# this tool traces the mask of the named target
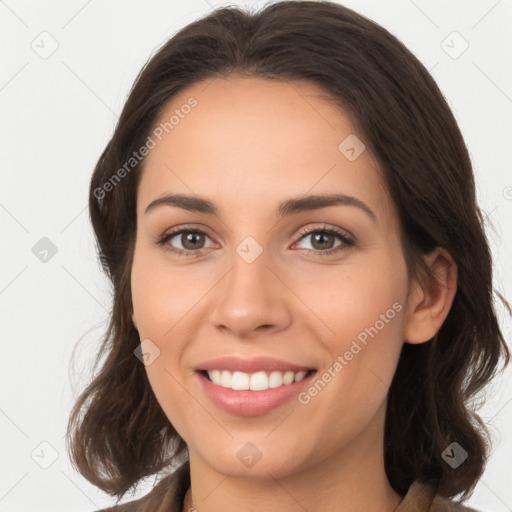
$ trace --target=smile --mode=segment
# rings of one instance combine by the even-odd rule
[[[239,371],[231,372],[227,370],[219,370],[216,369],[205,371],[210,381],[217,385],[228,389],[241,390],[262,391],[292,384],[294,382],[299,382],[305,378],[309,371],[302,371],[296,372],[288,371],[284,372],[280,371],[271,371],[273,372],[259,371],[251,374]]]
[[[259,371],[252,374],[241,372],[232,372],[225,370],[214,370],[204,371],[199,370],[194,373],[199,380],[202,391],[208,399],[220,409],[233,415],[253,417],[263,415],[292,400],[309,385],[313,377],[317,373],[316,370],[302,371],[296,373],[291,371],[283,372],[277,371],[267,372]],[[259,389],[250,389],[251,386]]]

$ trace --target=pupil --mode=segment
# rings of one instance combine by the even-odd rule
[[[323,237],[329,239],[327,238],[332,238],[333,235],[319,233],[313,236],[313,243],[314,247],[317,240],[317,237],[320,237],[320,239]],[[330,248],[328,247],[322,247],[322,242],[320,242],[320,247],[318,248]]]
[[[185,235],[185,243],[182,242],[184,247],[188,249],[195,249],[197,244],[195,246],[194,243],[194,239],[203,236],[197,233],[190,233]],[[191,241],[191,246],[187,248],[187,244],[190,243]]]

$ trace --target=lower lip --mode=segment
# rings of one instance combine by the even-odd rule
[[[260,391],[238,390],[229,389],[215,384],[211,381],[201,372],[196,372],[207,395],[218,407],[228,412],[242,416],[258,416],[266,413],[276,408],[296,396],[310,381],[316,372],[313,372],[300,381],[278,387]]]

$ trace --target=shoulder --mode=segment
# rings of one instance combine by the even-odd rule
[[[416,480],[410,487],[402,501],[397,507],[394,512],[480,512],[475,509],[469,507],[460,502],[436,494],[434,489],[426,483]]]
[[[190,484],[189,462],[185,462],[170,474],[162,478],[149,493],[141,498],[122,504],[115,505],[95,512],[181,512],[184,496]]]

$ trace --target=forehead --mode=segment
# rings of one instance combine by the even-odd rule
[[[155,124],[159,137],[153,137],[156,143],[146,158],[138,192],[141,208],[160,195],[167,193],[195,193],[219,203],[219,208],[246,209],[248,204],[270,209],[285,197],[310,194],[339,193],[356,196],[382,215],[390,215],[392,207],[386,192],[378,163],[368,149],[363,150],[364,137],[356,128],[352,120],[343,110],[327,99],[327,94],[316,85],[305,81],[297,82],[280,81],[249,77],[232,77],[225,79],[216,78],[197,83],[180,92],[167,104]]]

